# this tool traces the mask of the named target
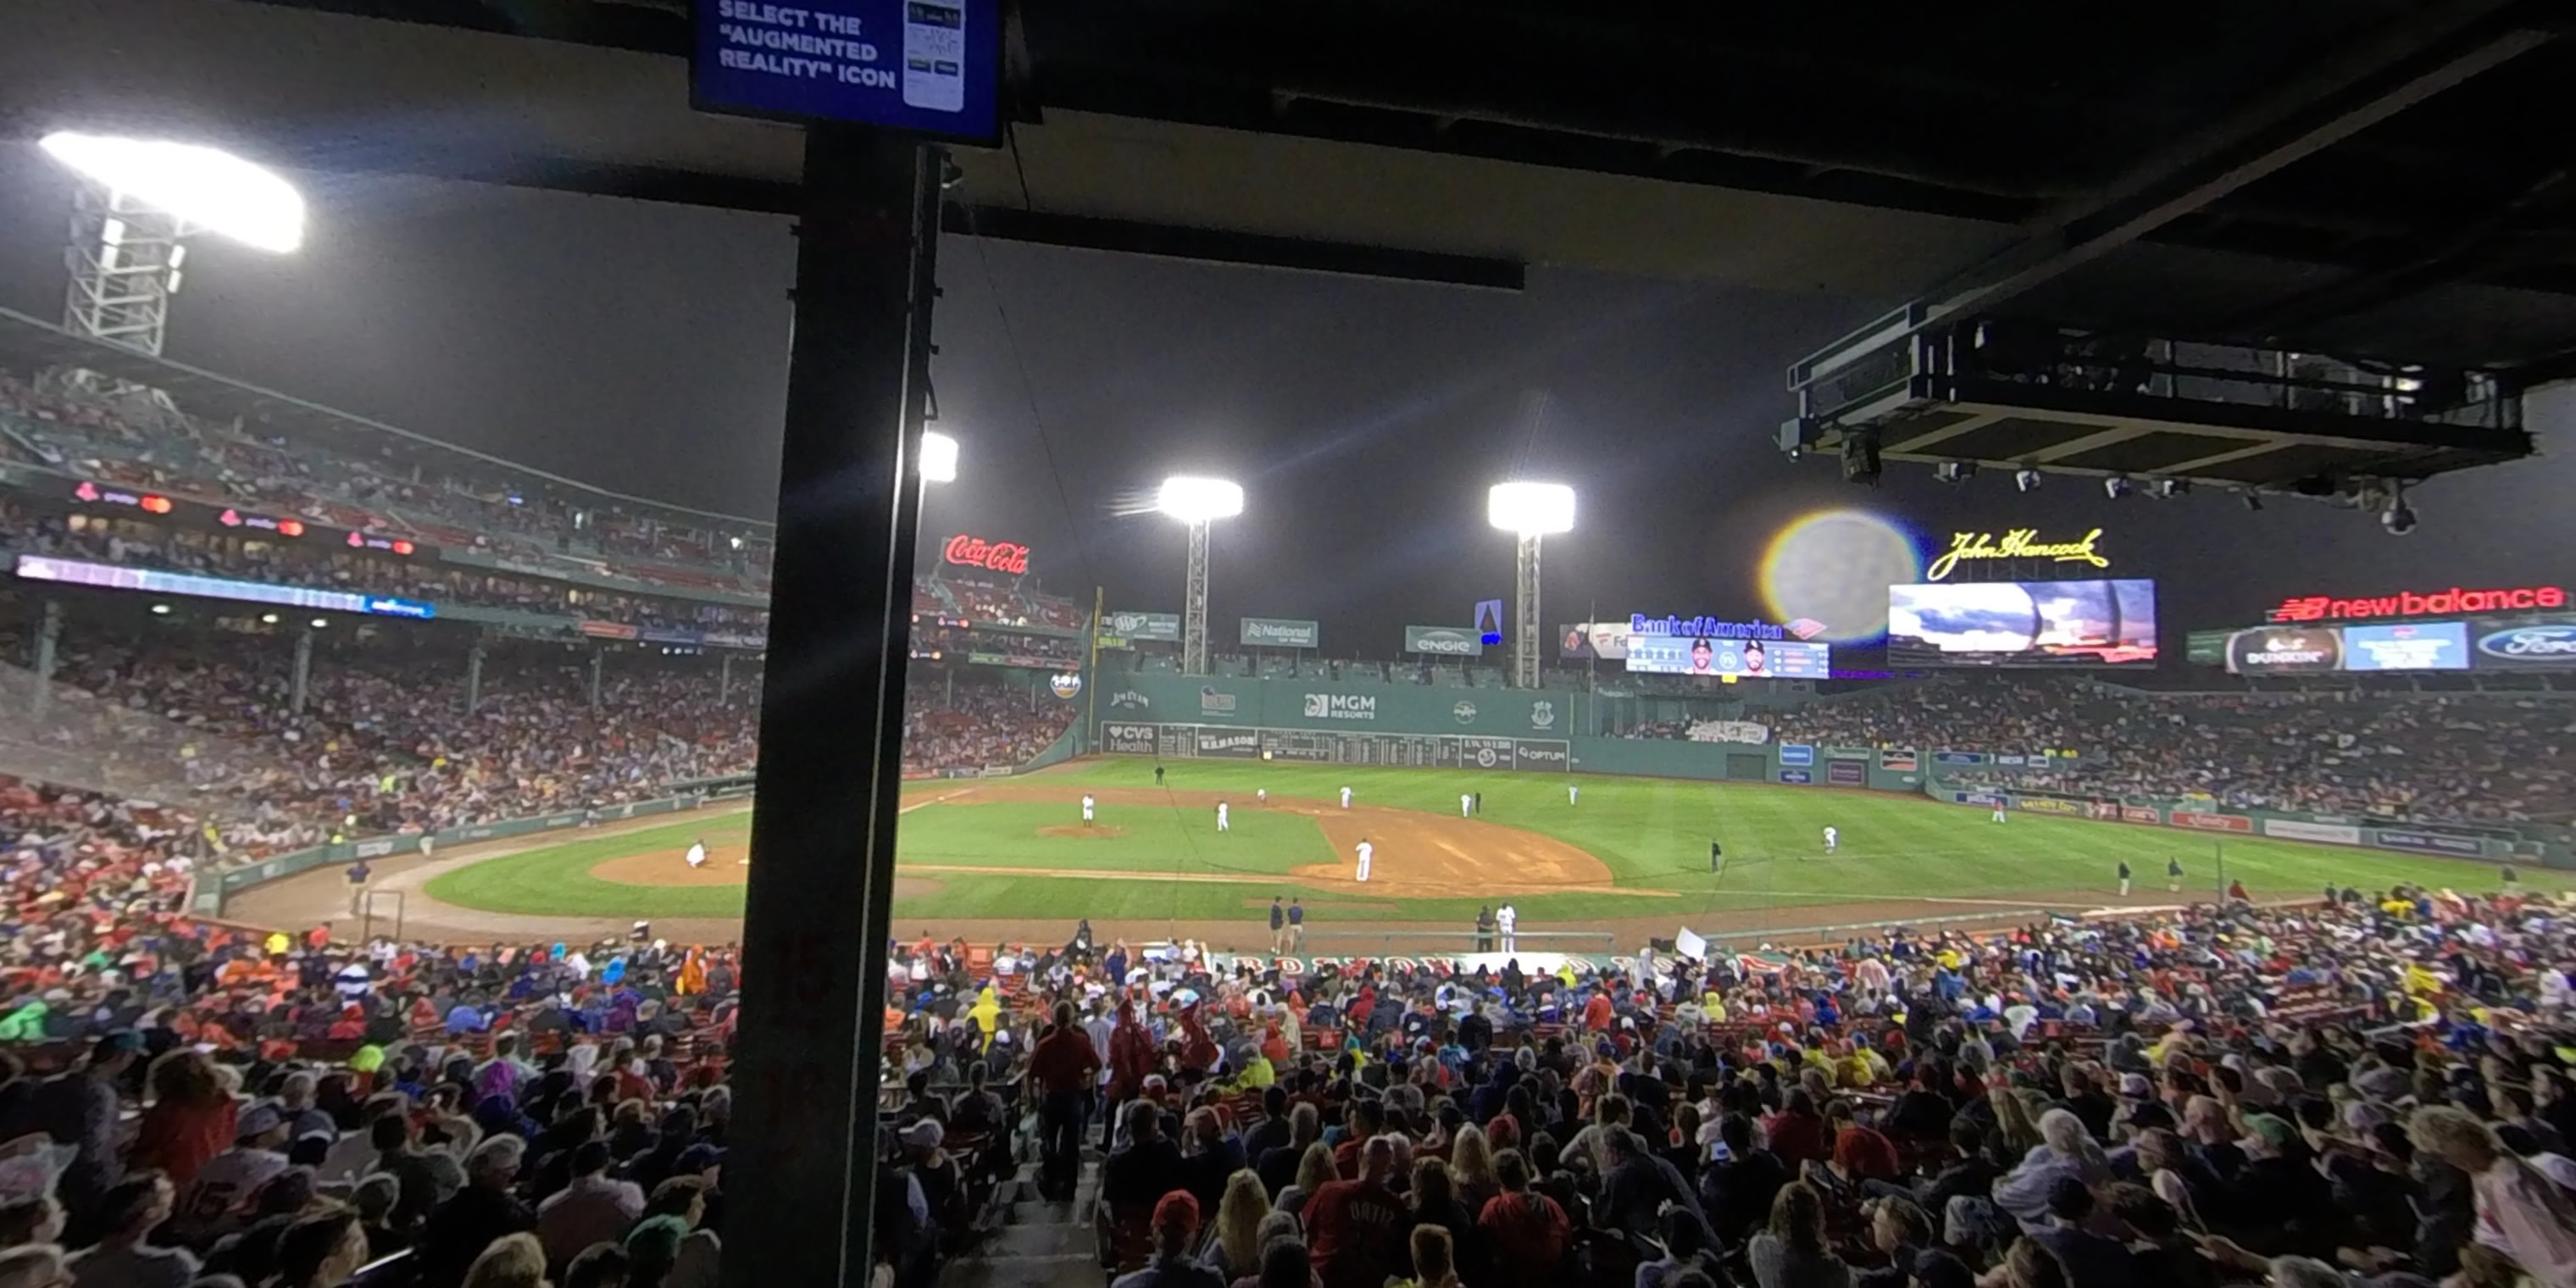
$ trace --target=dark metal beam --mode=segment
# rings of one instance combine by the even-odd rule
[[[944,211],[943,226],[947,232],[1083,249],[1140,254],[1213,263],[1363,276],[1438,284],[1518,291],[1525,285],[1525,265],[1511,260],[1275,236],[987,206],[969,207],[952,204]]]
[[[2096,192],[2060,204],[2032,223],[2027,239],[1945,279],[1926,293],[1932,319],[1958,312],[1982,312],[2095,259],[2451,87],[2551,41],[2551,34],[2518,24],[2513,0],[2453,0],[2346,48],[2326,51],[2307,75],[2284,80],[2233,115],[2179,140],[2171,149]]]

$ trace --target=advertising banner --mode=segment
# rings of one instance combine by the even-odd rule
[[[2567,592],[2559,586],[2525,586],[2490,589],[2452,587],[2433,591],[2401,591],[2388,595],[2342,598],[2321,595],[2288,597],[2266,613],[2267,621],[2300,622],[2398,617],[2446,616],[2450,614],[2558,609],[2568,605]]]
[[[1107,752],[1116,755],[1151,756],[1157,754],[1157,727],[1150,724],[1105,723],[1101,727],[1102,741]]]
[[[1949,765],[1979,765],[1987,762],[1988,757],[1985,753],[1947,750],[1939,750],[1932,753],[1935,763]]]
[[[1245,617],[1240,620],[1240,642],[1244,647],[1319,648],[1320,628],[1318,622],[1310,620],[1276,619]]]
[[[2067,816],[2085,816],[2089,813],[2086,802],[2059,798],[2022,795],[2013,798],[2013,807],[2022,812]]]
[[[1797,766],[1811,766],[1815,760],[1815,749],[1812,745],[1802,744],[1782,744],[1779,748],[1779,761],[1782,765]]]
[[[1868,766],[1866,762],[1846,759],[1829,760],[1826,766],[1826,780],[1829,784],[1844,786],[1866,786]]]
[[[1791,785],[1808,785],[1813,783],[1813,776],[1811,770],[1785,768],[1778,771],[1777,778],[1780,783]]]
[[[2417,671],[2466,669],[2470,663],[2466,623],[2459,621],[2396,624],[2356,625],[2341,628],[2347,671]]]
[[[1993,808],[2006,804],[2006,798],[2000,794],[1980,791],[1976,792],[1955,791],[1948,794],[1955,803],[1988,808]]]
[[[1514,768],[1524,771],[1562,772],[1569,767],[1569,745],[1562,741],[1520,739],[1514,741]]]
[[[2479,668],[2576,668],[2576,622],[2505,623],[2490,620],[2475,623],[2475,666]]]
[[[2485,844],[2476,838],[2408,829],[2376,828],[2371,830],[2372,844],[2381,848],[2422,853],[2477,857],[2486,856]]]
[[[1862,747],[1829,746],[1822,749],[1823,755],[1828,759],[1868,761],[1876,755],[1872,748]]]
[[[2198,811],[2172,810],[2168,818],[2172,826],[2201,830],[2240,833],[2252,833],[2254,820],[2244,816]]]
[[[1197,731],[1196,754],[1203,757],[1252,759],[1258,756],[1260,734],[1253,730],[1225,730],[1202,728]]]
[[[1101,631],[1131,641],[1178,642],[1182,636],[1183,621],[1180,614],[1123,610],[1112,610],[1102,615]]]
[[[2228,672],[2235,674],[2264,674],[2290,672],[2328,672],[2342,668],[2342,640],[2336,629],[2323,627],[2273,628],[2237,631],[2228,638],[2225,655]]]
[[[1694,741],[1760,745],[1769,741],[1771,731],[1768,726],[1755,722],[1739,720],[1700,721],[1691,726],[1690,735]]]
[[[2347,845],[2358,845],[2362,843],[2361,829],[2350,825],[2326,824],[2286,819],[2268,818],[2261,821],[2260,831],[2265,835],[2296,840]]]
[[[1677,636],[1639,635],[1631,637],[1627,644],[1626,670],[1631,673],[1730,676],[1753,678],[1826,679],[1831,675],[1830,648],[1824,643],[1790,640],[1762,640]]]
[[[1307,693],[1302,696],[1302,714],[1309,719],[1375,721],[1378,715],[1378,700],[1376,695],[1343,693]]]
[[[2116,821],[2120,816],[2120,807],[2116,802],[2104,801],[2088,802],[2087,808],[2089,816],[2097,820]]]
[[[1236,695],[1209,685],[1202,685],[1199,690],[1199,711],[1201,715],[1233,715],[1237,712],[1238,702]]]
[[[2161,825],[2164,821],[2161,813],[2156,807],[2146,806],[2123,805],[2120,809],[2120,817],[2122,821],[2134,824],[2153,825]]]
[[[1515,740],[1503,737],[1459,736],[1458,741],[1462,766],[1489,769],[1512,767],[1516,762],[1514,752]]]
[[[1471,628],[1418,626],[1408,625],[1405,629],[1403,652],[1448,657],[1478,657],[1484,649],[1480,634]]]
[[[1892,748],[1879,751],[1879,764],[1882,769],[1895,772],[1914,772],[1919,768],[1918,750],[1909,748]]]
[[[1625,661],[1627,657],[1628,622],[1613,622],[1561,624],[1556,629],[1561,660],[1588,660]]]

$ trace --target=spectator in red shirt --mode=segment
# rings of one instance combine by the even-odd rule
[[[1380,1288],[1389,1277],[1402,1273],[1406,1264],[1406,1237],[1412,1222],[1405,1204],[1383,1182],[1395,1166],[1392,1143],[1379,1137],[1368,1141],[1359,1152],[1360,1164],[1358,1179],[1327,1182],[1305,1203],[1303,1209],[1315,1271],[1326,1288]]]
[[[182,1048],[166,1053],[154,1062],[147,1079],[155,1099],[140,1122],[130,1164],[133,1169],[156,1168],[168,1174],[173,1184],[183,1189],[205,1163],[234,1143],[237,1107],[207,1057],[191,1048]]]
[[[1517,1149],[1506,1149],[1495,1157],[1494,1166],[1502,1191],[1487,1202],[1476,1220],[1493,1270],[1487,1281],[1496,1288],[1540,1288],[1553,1282],[1563,1267],[1571,1237],[1571,1223],[1564,1209],[1549,1197],[1531,1189],[1528,1166]]]
[[[1346,1110],[1344,1139],[1333,1149],[1337,1175],[1344,1179],[1355,1179],[1360,1173],[1363,1148],[1384,1129],[1384,1108],[1381,1100],[1353,1100]]]
[[[1765,1117],[1762,1122],[1767,1147],[1793,1174],[1807,1161],[1825,1162],[1830,1157],[1831,1149],[1825,1123],[1815,1108],[1813,1099],[1804,1087],[1789,1090],[1782,1110]]]
[[[1079,1152],[1101,1061],[1089,1036],[1075,1021],[1075,1008],[1070,1001],[1057,1003],[1053,1013],[1054,1026],[1035,1044],[1029,1074],[1042,1095],[1040,1110],[1044,1156],[1042,1178],[1047,1193],[1070,1198],[1079,1168]]]
[[[1585,1004],[1584,1023],[1587,1030],[1597,1033],[1607,1033],[1612,1026],[1614,1015],[1613,1005],[1606,991],[1596,991]]]

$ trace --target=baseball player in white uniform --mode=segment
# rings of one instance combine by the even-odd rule
[[[1365,882],[1370,878],[1374,844],[1363,838],[1356,846],[1357,868],[1356,881]]]
[[[2004,805],[1999,802],[1993,807],[1992,816],[1992,823],[2002,824],[2007,821],[2007,813]]]
[[[1266,806],[1267,800],[1267,794],[1266,787],[1257,789],[1256,795],[1257,803]]]
[[[1461,812],[1462,818],[1470,816],[1472,804],[1472,794],[1461,794]]]
[[[1828,826],[1823,829],[1824,846],[1828,854],[1836,852],[1838,845],[1838,830],[1834,827]]]
[[[1221,801],[1216,808],[1216,829],[1221,833],[1229,831],[1229,807],[1227,803]]]
[[[1569,806],[1576,806],[1579,801],[1579,785],[1571,782],[1568,785],[1568,794]]]
[[[1495,913],[1500,950],[1507,953],[1515,950],[1515,931],[1517,919],[1516,908],[1506,903]]]
[[[1082,821],[1087,825],[1093,823],[1095,819],[1095,798],[1090,794],[1086,793],[1081,799]]]
[[[1345,785],[1340,788],[1340,803],[1342,808],[1346,810],[1351,807],[1352,797],[1352,789]]]
[[[704,842],[700,840],[693,843],[686,852],[686,861],[689,867],[696,869],[703,867],[707,861],[708,852]]]

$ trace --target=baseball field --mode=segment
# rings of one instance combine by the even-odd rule
[[[1026,777],[911,784],[904,795],[895,913],[897,930],[993,939],[1056,936],[1078,916],[1123,934],[1171,933],[1257,942],[1273,896],[1303,899],[1314,929],[1467,927],[1482,907],[1511,902],[1525,930],[1606,929],[1618,934],[1822,929],[1864,922],[2140,908],[2210,897],[2228,880],[2242,880],[2259,899],[2307,897],[2332,882],[2374,889],[2399,880],[2485,889],[2496,879],[2488,866],[2331,846],[2021,814],[1997,825],[1985,810],[1886,793],[1684,780],[1199,761],[1171,762],[1159,788],[1150,761],[1092,758]],[[583,934],[642,918],[706,939],[737,926],[748,872],[748,810],[484,846],[389,874],[416,929],[460,934]],[[255,897],[350,902],[332,872]],[[1366,839],[1375,851],[1370,881],[1355,881],[1355,846]],[[2115,866],[2125,859],[2136,876],[2131,895],[2119,896]],[[683,856],[693,841],[708,845],[710,861],[693,870]],[[2182,894],[2167,891],[2167,860],[2183,865]],[[1460,796],[1482,794],[1481,811],[1462,818]],[[271,915],[290,924],[306,909],[279,905]],[[1725,848],[1722,872],[1708,862],[1712,838]],[[2563,886],[2552,874],[2526,872],[2533,885]],[[1095,797],[1095,821],[1084,824],[1078,802]],[[1216,828],[1218,802],[1229,805],[1230,829]],[[1826,827],[1838,830],[1837,852],[1824,851]]]

